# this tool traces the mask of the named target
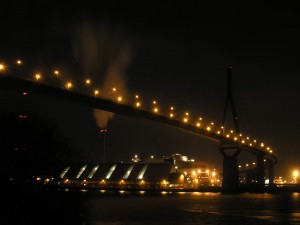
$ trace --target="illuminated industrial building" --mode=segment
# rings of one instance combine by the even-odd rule
[[[209,169],[205,163],[201,163],[180,154],[173,154],[175,155],[165,157],[157,158],[153,156],[140,160],[137,155],[132,160],[132,162],[114,162],[98,164],[72,165],[66,166],[59,175],[58,184],[63,187],[108,188],[141,189],[176,189],[191,188],[198,189],[202,187],[215,186],[221,186],[219,175],[215,169]]]

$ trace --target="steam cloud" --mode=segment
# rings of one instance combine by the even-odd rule
[[[83,65],[84,71],[88,76],[93,78],[93,82],[102,84],[100,88],[101,97],[110,98],[116,98],[116,93],[113,93],[112,88],[116,87],[118,93],[122,94],[122,97],[126,97],[126,81],[127,83],[126,74],[131,58],[131,46],[124,33],[120,32],[120,30],[113,29],[104,23],[96,25],[90,22],[85,21],[76,29],[74,42],[73,43],[73,51],[75,59]],[[113,113],[108,112],[96,109],[94,109],[94,115],[97,125],[102,128],[106,127],[108,122],[113,118]]]

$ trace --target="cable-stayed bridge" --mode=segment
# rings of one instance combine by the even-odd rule
[[[25,94],[29,92],[42,95],[46,95],[83,105],[88,107],[102,110],[130,117],[149,120],[160,123],[187,131],[199,136],[200,138],[204,138],[220,144],[220,151],[224,157],[223,164],[223,187],[229,190],[235,189],[238,185],[238,166],[237,157],[242,150],[257,156],[257,184],[260,188],[264,186],[264,170],[268,167],[269,173],[270,184],[273,184],[273,166],[277,163],[277,158],[272,149],[266,144],[241,133],[235,120],[235,129],[228,129],[224,126],[226,114],[226,107],[224,112],[223,124],[219,127],[213,122],[206,122],[200,117],[192,121],[189,112],[180,117],[174,113],[174,107],[170,107],[167,114],[160,114],[161,110],[158,106],[157,101],[152,101],[150,109],[143,108],[139,95],[133,96],[131,100],[125,102],[121,94],[117,92],[117,87],[111,87],[111,98],[105,98],[101,93],[101,89],[94,89],[91,87],[92,79],[86,79],[82,81],[82,86],[90,88],[87,93],[76,90],[72,81],[67,81],[60,86],[48,84],[45,80],[45,75],[39,73],[31,74],[26,74],[29,78],[20,77],[20,72],[14,68],[22,67],[23,62],[19,60],[9,66],[5,64],[0,64],[0,88],[12,90]],[[226,102],[226,106],[231,102],[233,111],[231,112],[235,113],[230,84],[229,82],[228,94]],[[59,77],[60,71],[56,69],[52,71],[51,76],[55,77]],[[233,114],[234,120],[238,117]]]

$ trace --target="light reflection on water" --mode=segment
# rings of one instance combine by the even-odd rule
[[[233,195],[225,195],[218,193],[203,193],[199,192],[187,193],[183,192],[177,193],[166,192],[158,194],[151,194],[147,192],[140,194],[132,194],[127,192],[120,194],[109,194],[87,195],[86,204],[88,215],[86,223],[90,225],[111,224],[172,224],[194,225],[195,224],[218,224],[222,225],[231,224],[244,224],[242,225],[253,224],[257,225],[264,224],[300,224],[300,207],[299,203],[300,195],[297,193],[253,194],[248,193]]]

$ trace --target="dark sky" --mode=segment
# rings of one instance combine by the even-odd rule
[[[189,111],[194,118],[201,116],[220,125],[226,94],[226,66],[232,66],[236,99],[242,132],[263,141],[272,147],[278,156],[279,161],[276,167],[276,176],[283,175],[287,177],[292,169],[300,168],[299,133],[300,122],[299,55],[300,50],[299,17],[295,5],[271,5],[266,1],[227,1],[223,4],[216,1],[178,1],[141,1],[109,1],[109,3],[100,1],[76,1],[72,3],[33,1],[25,2],[9,1],[1,6],[0,24],[1,28],[0,61],[10,62],[20,57],[24,60],[25,71],[48,70],[57,67],[64,71],[66,76],[78,81],[88,74],[100,83],[104,82],[110,68],[115,68],[125,86],[127,97],[139,93],[149,106],[151,99],[157,99],[161,107],[166,109],[173,104],[179,112]],[[218,151],[218,145],[179,130],[151,122],[138,120],[116,115],[107,125],[107,160],[129,160],[135,153],[143,156],[154,155],[165,155],[178,152],[220,168],[222,159]],[[14,93],[2,91],[0,97],[2,108],[15,108],[27,110],[43,115],[58,123],[62,130],[76,147],[86,155],[84,160],[93,163],[101,159],[102,153],[102,139],[93,116],[93,110],[79,105],[39,96],[30,96],[25,100],[20,98]],[[242,154],[241,161],[254,160],[253,156]]]

